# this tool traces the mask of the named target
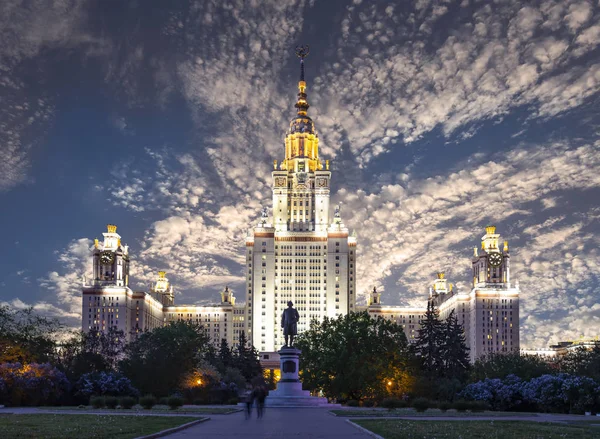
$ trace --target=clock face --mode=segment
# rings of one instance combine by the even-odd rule
[[[100,260],[103,265],[111,265],[114,259],[113,253],[109,251],[104,251],[100,256]]]
[[[497,267],[501,265],[502,263],[502,255],[499,253],[491,253],[489,256],[489,262],[492,267]]]

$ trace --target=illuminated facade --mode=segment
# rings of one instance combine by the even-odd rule
[[[496,227],[488,226],[481,242],[481,250],[475,247],[472,262],[473,281],[471,290],[466,292],[456,291],[453,285],[446,280],[444,273],[439,273],[429,292],[429,297],[439,309],[441,319],[445,319],[453,310],[464,330],[472,361],[481,356],[495,352],[519,352],[520,347],[519,328],[519,291],[518,284],[511,284],[510,275],[510,258],[507,240],[503,242],[502,251],[499,246],[500,235],[496,234]],[[367,309],[371,315],[377,315],[393,320],[403,327],[409,342],[413,342],[417,336],[421,320],[425,317],[426,308],[411,308],[381,305],[380,294],[374,289],[369,298]]]
[[[307,113],[309,107],[304,76],[304,58],[307,52],[300,52],[301,62],[301,73],[298,85],[297,114],[292,120],[285,138],[285,157],[281,163],[274,161],[272,176],[272,219],[265,208],[258,224],[250,230],[246,239],[246,281],[249,336],[254,346],[261,352],[275,352],[285,343],[279,321],[288,301],[292,301],[300,316],[298,331],[308,330],[311,319],[322,321],[325,316],[333,317],[355,311],[355,291],[356,237],[350,235],[341,218],[339,206],[331,218],[329,201],[331,173],[328,160],[324,165],[319,156],[319,138],[313,122]]]
[[[108,224],[108,232],[104,234],[104,243],[95,241],[92,257],[94,278],[89,281],[84,279],[82,294],[82,329],[85,333],[91,330],[108,331],[111,327],[124,332],[128,341],[138,333],[153,329],[174,321],[188,321],[201,324],[214,345],[219,345],[224,338],[232,346],[236,346],[242,331],[246,331],[246,305],[236,305],[232,291],[227,286],[221,293],[221,303],[213,306],[185,305],[175,305],[173,286],[169,282],[164,271],[158,272],[158,277],[152,285],[149,292],[137,292],[129,289],[129,258],[128,247],[121,244],[121,237],[116,232],[116,226]]]

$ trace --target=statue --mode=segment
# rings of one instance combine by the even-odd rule
[[[293,303],[290,301],[287,302],[288,308],[282,313],[281,326],[283,328],[285,340],[285,346],[287,347],[293,345],[294,336],[298,335],[297,334],[297,323],[299,320],[299,314],[297,310],[293,308]],[[289,339],[289,345],[288,342],[288,337]]]

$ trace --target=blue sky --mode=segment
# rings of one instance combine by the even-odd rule
[[[342,204],[343,221],[358,233],[358,289],[363,295],[375,285],[382,289],[384,304],[422,304],[436,272],[442,269],[461,290],[469,289],[470,257],[489,223],[510,242],[513,279],[520,282],[522,345],[533,348],[561,340],[600,335],[600,203],[600,61],[600,7],[590,0],[489,1],[282,1],[110,2],[64,0],[4,1],[0,7],[0,226],[4,236],[1,258],[0,300],[17,307],[32,306],[71,325],[79,325],[81,277],[91,271],[89,249],[108,223],[114,223],[132,253],[132,287],[145,290],[160,268],[166,270],[177,291],[177,303],[212,303],[226,283],[242,298],[244,236],[259,217],[262,204],[269,207],[272,160],[283,158],[283,136],[294,111],[299,65],[292,49],[299,44],[311,45],[306,64],[307,94],[321,140],[321,158],[332,160],[332,201]]]

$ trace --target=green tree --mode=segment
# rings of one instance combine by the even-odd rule
[[[58,320],[40,316],[31,308],[15,310],[8,306],[0,306],[0,363],[10,362],[31,363],[43,363],[52,361],[56,354],[56,336],[64,329]]]
[[[467,346],[463,328],[459,323],[453,309],[442,325],[443,332],[440,352],[443,365],[443,375],[448,378],[455,378],[462,382],[465,378],[470,368],[469,348]]]
[[[238,346],[234,349],[233,366],[240,370],[241,373],[249,383],[254,378],[263,374],[262,366],[260,364],[258,351],[252,346],[250,346],[247,339],[244,331],[241,331],[238,342]]]
[[[432,300],[429,299],[425,316],[421,323],[415,343],[411,347],[416,356],[419,367],[423,375],[430,379],[441,375],[444,366],[442,356],[442,351],[444,343],[444,327],[442,322],[439,317],[439,312]]]
[[[517,352],[508,352],[506,353],[492,353],[488,355],[477,359],[471,368],[470,377],[470,382],[475,382],[483,380],[487,378],[498,378],[502,379],[511,374],[513,374],[526,381],[547,374],[552,374],[557,370],[544,359],[538,356],[521,355]]]
[[[233,354],[231,349],[228,344],[226,339],[223,338],[220,345],[218,357],[219,361],[218,370],[222,373],[224,373],[226,369],[232,367],[234,362]]]
[[[60,345],[58,356],[58,364],[72,381],[77,381],[82,374],[92,372],[107,372],[117,370],[118,361],[123,358],[125,346],[125,335],[123,331],[115,328],[110,328],[106,333],[102,331],[92,330],[87,333],[79,332]]]
[[[119,364],[120,369],[124,375],[130,379],[135,387],[140,390],[142,394],[152,394],[156,396],[166,396],[185,385],[184,379],[193,373],[209,344],[209,340],[201,326],[196,324],[184,322],[174,322],[166,326],[143,333],[128,345],[125,350],[126,356]]]
[[[557,365],[558,369],[562,372],[580,376],[586,376],[600,382],[600,343],[597,343],[592,350],[581,347],[573,351],[568,353],[559,359]]]
[[[316,391],[322,390],[326,396],[343,400],[348,399],[381,398],[387,395],[399,395],[410,390],[410,375],[408,371],[409,355],[406,337],[402,328],[394,322],[380,318],[372,318],[366,311],[340,316],[336,319],[326,318],[322,323],[312,322],[309,330],[299,335],[296,344],[302,351],[300,359],[300,370],[304,387]]]

